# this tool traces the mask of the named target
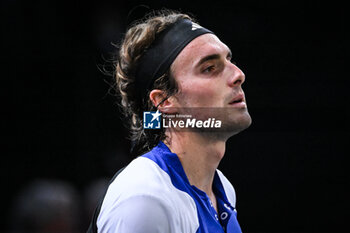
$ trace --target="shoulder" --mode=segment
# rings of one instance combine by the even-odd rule
[[[144,157],[138,157],[131,162],[116,178],[110,185],[106,194],[110,193],[123,195],[120,197],[122,198],[126,197],[130,194],[139,194],[152,193],[161,187],[162,182],[159,182],[168,178],[158,170],[157,164],[152,161]]]
[[[217,172],[219,176],[221,182],[223,186],[227,197],[231,204],[235,209],[236,206],[236,195],[235,190],[233,186],[230,182],[224,175],[221,171],[217,169]]]
[[[162,173],[154,162],[146,158],[142,157],[138,157],[131,162],[110,184],[105,195],[102,206],[103,210],[119,204],[128,200],[136,196],[148,196],[156,199],[161,200],[168,198],[163,194],[167,189],[169,184],[170,183],[166,181],[169,179],[166,175]]]
[[[110,198],[115,199],[116,196],[118,196],[118,201],[121,201],[130,197],[130,196],[145,195],[155,196],[159,198],[168,200],[175,197],[180,191],[175,188],[169,175],[156,163],[150,159],[146,157],[138,157],[131,162],[111,183],[108,188],[105,198],[104,202],[107,202]]]
[[[98,233],[115,233],[119,232],[128,233],[137,233],[152,232],[156,233],[173,232],[168,230],[176,227],[176,222],[172,215],[172,207],[163,200],[156,196],[146,195],[133,195],[128,198],[121,201],[114,205],[106,211],[102,212],[102,209],[97,222]],[[153,224],[156,219],[157,224]]]
[[[162,232],[162,233],[179,231],[176,222],[181,221],[182,215],[187,215],[192,220],[196,214],[196,207],[194,201],[188,194],[176,189],[172,184],[170,177],[153,161],[144,157],[138,157],[129,164],[110,185],[104,198],[99,216],[97,222],[99,232]],[[188,213],[184,213],[186,208]]]

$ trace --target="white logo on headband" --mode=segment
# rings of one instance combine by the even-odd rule
[[[203,27],[201,27],[201,26],[196,23],[192,22],[192,31],[196,30]]]

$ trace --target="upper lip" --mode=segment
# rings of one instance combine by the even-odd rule
[[[244,94],[242,93],[240,93],[237,95],[232,99],[231,100],[229,103],[230,104],[232,104],[244,101]]]

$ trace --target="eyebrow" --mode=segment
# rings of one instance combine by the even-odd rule
[[[220,59],[221,55],[219,54],[212,54],[207,56],[206,56],[200,59],[196,66],[197,66],[197,67],[206,62],[212,60]],[[229,50],[227,54],[227,56],[228,56],[232,57],[232,53],[230,49]]]

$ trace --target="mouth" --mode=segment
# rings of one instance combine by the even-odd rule
[[[240,108],[246,108],[246,105],[244,95],[245,94],[241,93],[239,94],[232,99],[229,103],[230,106]]]

